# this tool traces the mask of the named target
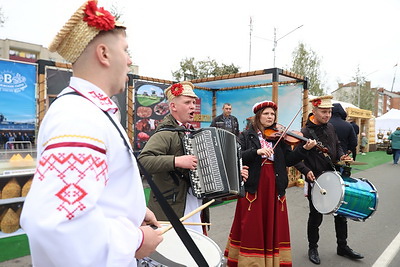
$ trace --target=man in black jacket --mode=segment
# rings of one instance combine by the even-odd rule
[[[332,110],[332,116],[329,122],[334,126],[335,130],[340,142],[340,146],[341,146],[344,153],[348,154],[356,149],[357,145],[357,138],[352,125],[346,120],[347,114],[345,110],[343,109],[342,105],[338,103],[334,103]]]
[[[332,104],[331,102],[332,96],[322,96],[311,100],[313,108],[305,127],[301,130],[305,138],[311,138],[321,142],[323,146],[327,148],[328,152],[324,152],[315,150],[310,151],[309,156],[295,166],[306,178],[308,186],[309,214],[307,229],[307,233],[309,245],[308,253],[310,261],[316,264],[320,264],[320,260],[318,252],[319,228],[323,219],[323,215],[316,210],[312,201],[311,194],[311,183],[325,171],[334,171],[334,167],[333,163],[339,160],[352,160],[349,156],[344,153],[341,147],[333,125],[329,123],[332,113]],[[337,255],[344,256],[354,259],[362,259],[362,255],[352,250],[347,244],[347,221],[345,217],[338,215],[334,217],[337,242]]]
[[[359,127],[356,123],[354,118],[351,118],[347,121],[349,121],[353,128],[357,139],[358,140],[359,131]],[[354,160],[356,160],[357,150],[356,152],[357,148],[354,148],[352,151],[352,156]]]
[[[224,103],[223,108],[222,107],[223,112],[222,114],[214,118],[210,126],[213,127],[222,128],[228,131],[234,133],[237,137],[239,134],[239,124],[237,119],[235,116],[231,115],[232,109],[232,105],[229,103]]]

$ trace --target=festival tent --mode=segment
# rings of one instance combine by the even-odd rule
[[[392,132],[396,130],[397,127],[400,127],[400,110],[398,109],[393,109],[393,108],[383,115],[375,119],[375,128],[377,133],[381,132],[386,134],[386,132],[392,131]]]

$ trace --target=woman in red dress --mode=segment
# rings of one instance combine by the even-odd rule
[[[249,176],[245,183],[245,197],[238,199],[234,219],[224,255],[227,259],[227,266],[292,266],[290,238],[287,207],[285,193],[288,183],[286,166],[291,166],[302,160],[317,143],[313,140],[309,140],[304,146],[298,145],[293,152],[291,146],[281,141],[273,148],[278,140],[268,140],[264,133],[266,129],[275,127],[277,105],[270,100],[254,104],[253,109],[255,116],[251,127],[240,135],[239,139],[241,144],[243,164],[249,166]]]

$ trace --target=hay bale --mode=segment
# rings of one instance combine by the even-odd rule
[[[24,184],[22,188],[21,195],[22,197],[26,197],[30,189],[33,179],[32,177],[31,179],[30,179]]]
[[[0,226],[2,232],[5,233],[12,233],[18,230],[19,228],[19,218],[17,214],[10,208],[6,211],[6,212],[4,216],[1,221]]]
[[[21,195],[21,187],[18,183],[16,179],[17,178],[12,178],[4,187],[2,193],[2,199],[14,198],[22,196]]]

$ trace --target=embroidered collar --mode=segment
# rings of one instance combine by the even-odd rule
[[[97,106],[104,111],[110,111],[114,113],[118,112],[118,107],[100,88],[89,82],[80,78],[75,77],[71,77],[69,88],[77,92],[92,102]]]
[[[194,129],[193,125],[189,123],[184,124],[177,120],[176,120],[179,126],[181,126],[187,129]]]

